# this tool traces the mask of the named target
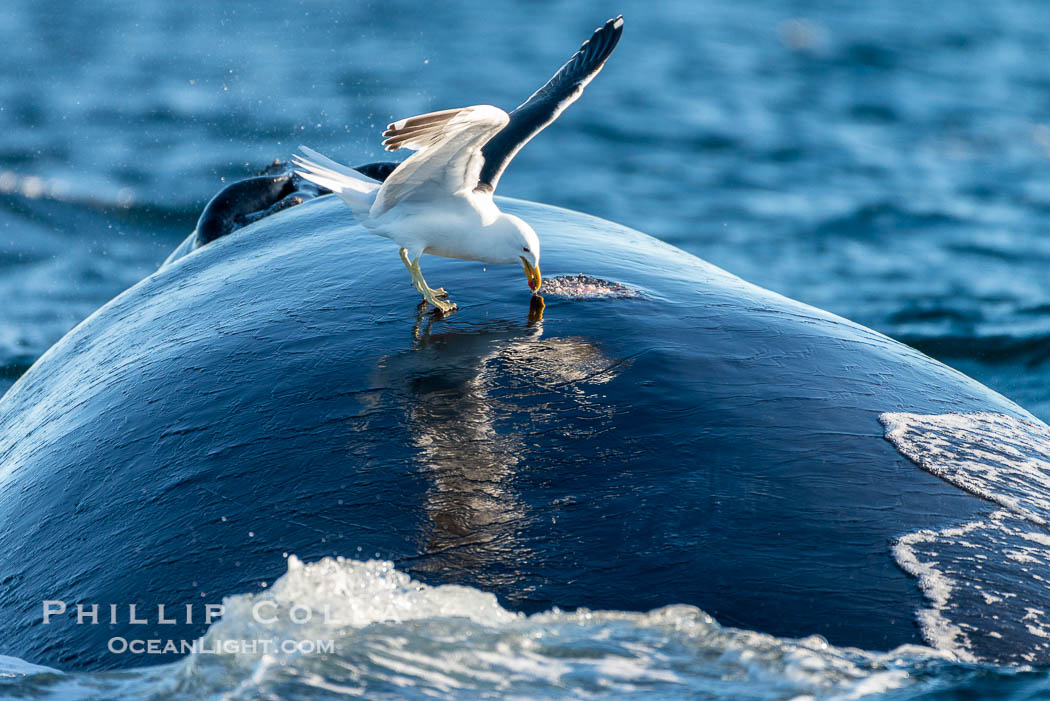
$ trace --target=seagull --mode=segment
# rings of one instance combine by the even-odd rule
[[[518,217],[500,211],[492,196],[505,168],[521,148],[579,98],[587,84],[599,73],[620,39],[623,25],[622,15],[601,25],[571,58],[544,85],[509,114],[496,106],[480,105],[437,111],[389,123],[382,142],[388,152],[402,148],[415,151],[380,183],[303,145],[293,159],[298,175],[334,192],[345,202],[363,227],[398,244],[401,259],[422,297],[444,316],[457,308],[443,288],[431,289],[423,278],[419,261],[423,254],[495,264],[516,264],[520,261],[534,295],[542,284],[540,269],[540,240],[531,226]]]

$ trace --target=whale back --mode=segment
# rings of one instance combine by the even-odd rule
[[[201,611],[191,623],[157,624],[156,605],[176,610],[263,587],[285,571],[288,553],[309,561],[328,555],[386,558],[428,583],[462,583],[493,592],[510,608],[530,612],[557,606],[644,610],[671,603],[694,603],[726,623],[786,635],[822,634],[835,643],[880,648],[921,641],[914,615],[924,602],[918,584],[892,559],[891,544],[905,534],[984,516],[993,506],[908,461],[883,437],[882,414],[989,411],[1030,422],[1023,409],[961,374],[870,329],[759,288],[638,231],[566,210],[501,198],[500,207],[532,224],[542,240],[547,277],[585,273],[631,293],[602,296],[548,295],[542,320],[529,315],[529,291],[519,268],[425,258],[427,281],[449,290],[461,311],[443,320],[417,310],[419,300],[390,242],[365,232],[336,198],[322,197],[250,225],[176,260],[108,303],[57,343],[0,399],[0,636],[10,654],[67,668],[153,663],[110,654],[105,642],[115,635],[190,639],[204,630]],[[70,616],[75,602],[121,605],[117,624],[77,625]],[[71,610],[39,634],[43,600],[68,601]],[[127,603],[147,612],[148,624],[128,624]]]

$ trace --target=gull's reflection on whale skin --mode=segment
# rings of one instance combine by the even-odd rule
[[[413,328],[413,335],[417,342],[425,343],[435,322],[446,317],[436,309],[428,314],[429,304],[424,300],[417,305],[416,314],[416,321]],[[537,294],[533,294],[530,299],[530,304],[527,319],[528,326],[531,327],[542,322],[545,308],[544,298]]]
[[[557,460],[557,451],[536,451],[537,435],[550,435],[574,417],[585,416],[589,433],[612,421],[615,410],[601,403],[601,393],[594,387],[614,379],[623,366],[583,338],[543,338],[543,323],[538,319],[523,324],[497,323],[480,328],[432,333],[433,323],[421,318],[414,329],[415,343],[411,352],[385,358],[380,364],[381,384],[387,386],[398,376],[406,394],[405,419],[415,458],[429,484],[424,505],[423,556],[412,566],[421,571],[468,574],[474,580],[494,586],[528,568],[529,555],[516,536],[528,523],[528,507],[515,487],[516,474],[530,469],[529,460],[541,456],[545,464]]]

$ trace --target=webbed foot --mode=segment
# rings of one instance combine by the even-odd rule
[[[411,260],[406,249],[401,247],[399,254],[410,274],[415,287],[423,296],[425,301],[435,307],[442,316],[452,313],[457,309],[457,305],[448,300],[448,294],[443,288],[433,289],[426,284],[419,267],[418,258]]]

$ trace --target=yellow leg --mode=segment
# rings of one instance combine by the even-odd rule
[[[442,288],[429,288],[423,278],[418,259],[412,263],[417,277],[421,281],[422,285],[434,295],[443,298],[448,298],[448,293]]]
[[[447,299],[447,293],[442,289],[431,289],[426,283],[422,275],[418,260],[413,261],[409,259],[407,249],[401,248],[399,252],[402,262],[409,271],[414,286],[423,296],[425,300],[444,314],[456,310],[456,305]]]

